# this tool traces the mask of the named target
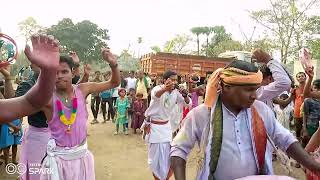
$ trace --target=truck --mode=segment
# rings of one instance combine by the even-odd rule
[[[158,52],[156,53],[151,53],[141,56],[141,69],[145,72],[149,74],[162,75],[164,71],[169,70],[175,71],[179,76],[185,76],[189,74],[196,73],[202,78],[206,78],[210,74],[216,70],[216,69],[224,67],[234,60],[233,58],[229,58],[209,57],[192,55],[180,54]]]

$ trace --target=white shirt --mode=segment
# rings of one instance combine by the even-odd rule
[[[156,92],[157,92],[163,88],[164,88],[164,85],[161,85],[154,87],[151,92],[151,100],[149,108],[146,110],[145,115],[146,117],[150,117],[152,119],[166,121],[170,120],[175,111],[174,110],[174,106],[177,104],[184,104],[185,102],[183,96],[179,93],[177,89],[174,89],[171,93],[167,92],[163,93],[159,98],[155,96]]]
[[[177,104],[174,106],[174,110],[172,115],[170,119],[171,126],[172,130],[172,132],[174,132],[179,128],[181,120],[182,120],[183,116],[183,109],[184,107],[188,107],[190,110],[192,107],[192,101],[190,97],[189,99],[189,104],[183,103],[185,104]]]
[[[273,109],[272,99],[279,96],[281,94],[285,91],[289,91],[291,87],[291,81],[283,67],[280,62],[279,62],[275,60],[270,60],[267,64],[267,66],[270,70],[271,71],[274,82],[271,83],[265,86],[262,86],[256,91],[257,95],[257,100],[264,102],[272,109]]]
[[[293,115],[293,105],[291,102],[288,106],[283,109],[281,109],[281,108],[278,104],[274,105],[274,110],[277,116],[277,120],[279,121],[282,126],[289,130],[290,130],[290,115]]]
[[[138,79],[129,77],[127,79],[126,77],[127,83],[126,89],[128,93],[131,88],[136,89],[136,80]]]
[[[112,97],[119,97],[118,90],[119,90],[121,86],[119,85],[118,87],[114,88],[114,91]]]
[[[252,123],[251,109],[249,108],[240,112],[236,117],[223,106],[223,137],[220,155],[216,171],[214,175],[217,180],[231,180],[242,177],[252,175],[256,175],[257,171],[257,167],[252,146],[252,138],[250,134],[252,132],[251,121]],[[210,148],[211,148],[212,131],[213,127],[211,127],[210,114],[214,112],[215,104],[212,108],[211,113],[205,105],[199,105],[199,106],[190,111],[185,119],[184,125],[175,138],[172,143],[171,154],[170,156],[177,156],[186,159],[189,154],[196,143],[205,144],[205,150],[204,165],[197,177],[198,180],[204,180],[208,179],[210,167],[209,165],[211,154]],[[255,100],[254,105],[264,123],[267,133],[277,146],[285,152],[292,143],[297,142],[297,139],[277,121],[271,109],[264,103]],[[273,150],[268,142],[265,156],[266,172],[268,174],[273,174],[272,163],[272,154]],[[209,127],[209,134],[205,133]],[[208,142],[204,140],[208,138]]]
[[[242,111],[236,116],[231,112],[223,105],[223,139],[222,143],[221,150],[215,175],[217,179],[229,180],[234,179],[238,177],[243,177],[254,174],[258,172],[255,160],[253,151],[252,150],[251,135],[250,135],[248,115],[246,110]],[[210,153],[211,145],[207,147]],[[234,172],[229,173],[231,169]],[[247,171],[243,171],[244,168]],[[208,136],[211,137],[212,135]]]
[[[163,88],[164,88],[164,85],[160,85],[153,88],[151,92],[151,100],[149,108],[146,110],[145,115],[146,117],[150,117],[151,120],[162,121],[171,121],[163,125],[160,125],[151,123],[150,130],[150,134],[146,137],[146,141],[149,143],[164,143],[171,142],[172,140],[172,128],[171,126],[172,118],[176,112],[174,107],[180,104],[184,104],[184,99],[180,93],[175,88],[171,93],[167,92],[163,93],[159,98],[155,96],[156,93]]]

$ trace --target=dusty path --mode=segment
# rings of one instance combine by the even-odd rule
[[[96,179],[99,180],[151,180],[152,177],[147,165],[147,147],[142,139],[140,135],[131,134],[127,136],[125,135],[120,135],[114,136],[113,133],[115,129],[114,124],[110,121],[105,124],[101,123],[93,125],[89,124],[88,127],[89,138],[88,136],[89,148],[94,155],[95,161]],[[190,180],[194,179],[196,170],[196,160],[194,151],[188,161],[187,179]],[[15,179],[16,175],[7,175],[4,170],[4,166],[2,164],[0,172],[0,179],[2,180],[11,179],[9,180]],[[303,180],[304,176],[300,169],[295,169],[295,178]],[[277,174],[281,174],[285,171],[280,167],[278,163],[275,163],[275,170]],[[102,121],[100,116],[99,122]],[[91,121],[91,116],[89,120]]]

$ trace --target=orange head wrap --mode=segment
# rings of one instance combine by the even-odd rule
[[[231,67],[227,67],[229,68],[220,68],[215,71],[210,77],[207,84],[205,101],[204,104],[208,107],[212,107],[213,103],[217,100],[219,83],[221,82],[225,84],[240,86],[243,85],[257,85],[261,83],[263,78],[263,76],[261,72],[260,71],[256,72],[249,72],[239,69]]]

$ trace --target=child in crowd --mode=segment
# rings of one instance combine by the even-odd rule
[[[117,135],[119,132],[119,126],[122,125],[123,127],[123,131],[125,135],[128,135],[128,109],[130,106],[128,99],[126,96],[126,91],[124,88],[120,88],[118,92],[119,93],[119,97],[117,98],[115,106],[116,110],[116,132],[113,134]]]
[[[286,106],[276,104],[274,105],[274,109],[276,113],[277,120],[279,121],[282,126],[289,130],[290,130],[290,122],[293,121],[293,107],[291,103]],[[286,94],[281,94],[279,98],[282,100],[285,100],[289,98],[290,97]]]
[[[17,164],[18,164],[16,159],[17,151],[17,145],[21,145],[22,130],[21,126],[21,122],[18,118],[10,123],[4,124],[3,123],[1,128],[0,145],[0,149],[3,149],[4,155],[4,159],[6,166],[8,163],[9,158],[9,154],[10,146],[12,149],[12,163]]]
[[[128,116],[130,117],[128,117],[131,122],[131,128],[132,126],[133,110],[133,103],[135,102],[136,98],[136,92],[134,88],[130,88],[128,94],[128,99],[130,106],[130,108],[128,110]]]
[[[144,118],[144,113],[146,109],[143,102],[143,94],[137,92],[136,99],[133,104],[133,113],[132,122],[131,126],[134,132],[135,135],[136,133],[136,129],[138,129],[142,126],[145,116]]]

